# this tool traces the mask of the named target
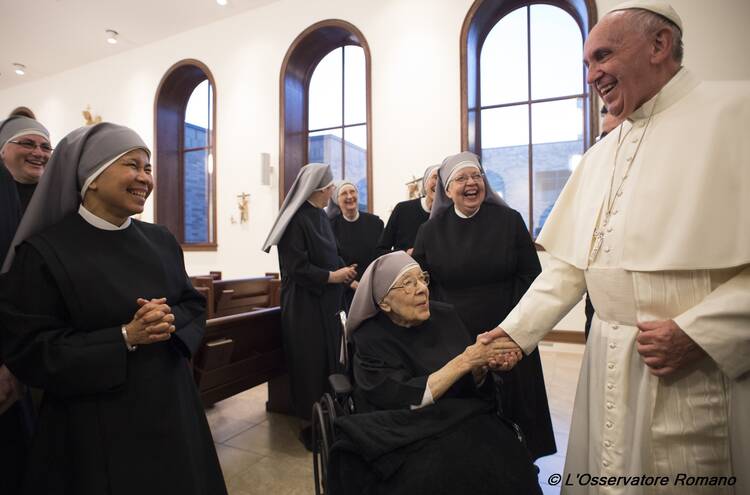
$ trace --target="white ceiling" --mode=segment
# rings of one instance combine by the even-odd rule
[[[228,0],[228,6],[219,6],[215,0],[0,0],[0,90],[63,71],[171,36],[272,2],[277,0]],[[106,29],[113,29],[119,33],[119,44],[111,45],[106,42]],[[13,63],[20,63],[26,66],[26,76],[18,76],[14,71]]]

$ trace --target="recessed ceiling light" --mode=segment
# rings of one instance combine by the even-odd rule
[[[117,44],[118,40],[117,38],[119,34],[117,31],[109,29],[108,28],[105,32],[107,36],[106,41],[110,44]]]
[[[221,6],[226,6],[228,4],[228,0],[216,0],[216,3]]]
[[[26,69],[25,65],[18,63],[13,63],[13,65],[15,69],[15,73],[20,76],[26,75],[25,74],[25,69]]]

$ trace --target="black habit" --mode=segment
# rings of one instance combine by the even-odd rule
[[[15,181],[1,159],[0,162],[0,265],[1,267],[7,253],[19,224],[22,214],[21,206]]]
[[[203,495],[226,494],[226,490],[210,432],[192,376],[188,360],[201,344],[205,323],[205,299],[193,289],[186,274],[179,244],[163,227],[133,220],[127,229],[113,231],[99,230],[74,213],[19,246],[14,263],[0,286],[0,321],[4,330],[3,354],[10,369],[25,383],[44,390],[24,491],[25,495],[116,495],[173,493]],[[120,327],[133,319],[138,299],[166,297],[175,317],[176,332],[165,342],[139,346],[134,352],[127,352]]]
[[[0,415],[0,493],[14,494],[19,492],[25,467],[30,429],[30,407],[25,396]],[[0,266],[2,266],[21,218],[22,214],[16,183],[0,159]],[[0,367],[3,363],[2,356],[0,358]],[[0,341],[0,349],[3,347]]]
[[[418,230],[421,225],[429,219],[430,213],[424,210],[421,203],[422,199],[419,198],[411,200],[405,201],[399,203],[394,207],[386,226],[378,243],[378,256],[389,252],[402,250],[405,251],[413,247]]]
[[[333,494],[353,493],[394,495],[420,493],[450,494],[467,493],[482,495],[513,494],[541,494],[530,455],[509,423],[497,414],[493,381],[487,378],[481,387],[476,386],[471,373],[467,373],[433,404],[412,411],[409,406],[421,403],[429,375],[441,368],[472,343],[451,305],[431,301],[429,321],[410,328],[397,326],[383,312],[367,321],[352,334],[355,351],[353,363],[357,414],[336,420],[337,440],[332,449],[329,485]]]
[[[303,419],[310,419],[312,404],[318,401],[327,389],[328,375],[336,371],[341,328],[337,315],[342,306],[342,285],[328,283],[329,273],[345,266],[338,254],[336,241],[328,218],[323,210],[304,202],[292,218],[278,244],[278,248],[281,276],[281,309],[282,333],[287,367],[289,372],[294,414]]]
[[[365,270],[377,256],[377,245],[383,231],[383,222],[378,216],[365,212],[359,212],[359,218],[351,222],[346,220],[342,214],[331,217],[331,226],[338,244],[339,253],[346,265],[357,264],[357,276],[355,280],[359,281]],[[355,292],[350,288],[345,289],[345,298],[347,312]]]
[[[21,207],[21,214],[24,214],[35,191],[38,184],[39,183],[25,184],[16,181],[16,186]]]
[[[431,276],[431,297],[454,305],[473,340],[478,334],[495,328],[515,306],[541,270],[534,245],[519,213],[509,207],[485,203],[472,218],[460,218],[452,206],[422,225],[416,240],[413,256]],[[529,448],[534,458],[552,454],[556,449],[539,354],[536,350],[524,357],[512,371],[499,373],[503,380],[502,393],[504,414],[521,427],[526,437]]]

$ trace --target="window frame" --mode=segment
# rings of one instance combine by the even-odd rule
[[[329,19],[314,23],[297,36],[290,46],[284,58],[280,72],[279,165],[279,204],[283,203],[284,198],[302,166],[308,163],[308,136],[309,85],[314,71],[320,61],[329,53],[335,49],[349,45],[362,47],[365,57],[366,111],[367,153],[367,208],[370,213],[373,209],[373,173],[371,86],[371,57],[369,45],[360,30],[350,23],[339,19]]]
[[[597,14],[595,0],[548,0],[544,1],[512,0],[474,0],[464,20],[460,37],[460,88],[461,150],[472,151],[481,157],[481,113],[483,109],[481,102],[480,71],[481,52],[485,41],[490,32],[501,19],[517,9],[540,4],[558,7],[572,16],[581,31],[582,38],[585,43],[590,30],[596,22]],[[581,60],[583,82],[584,152],[594,143],[599,127],[596,96],[586,83],[586,68]],[[528,142],[529,152],[529,231],[533,233],[534,227],[534,209],[533,148],[534,142]],[[488,105],[488,107],[505,107],[523,103],[530,105],[536,102],[553,101],[567,99],[580,95],[571,95],[535,100],[528,94],[528,101],[497,105]],[[530,119],[529,126],[533,125]]]
[[[154,148],[153,153],[155,186],[154,205],[154,213],[155,223],[163,224],[176,237],[184,251],[214,251],[218,250],[217,227],[217,148],[216,143],[217,103],[217,90],[214,77],[205,63],[195,59],[184,59],[174,64],[166,71],[157,88],[154,104]],[[184,206],[184,158],[186,150],[184,144],[185,113],[189,99],[197,85],[207,79],[211,87],[212,104],[211,129],[208,148],[212,157],[213,167],[211,178],[209,208],[210,231],[213,241],[205,243],[185,243]]]

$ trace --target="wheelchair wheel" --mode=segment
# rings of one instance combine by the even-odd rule
[[[332,414],[328,403],[325,399],[321,399],[321,401],[313,405],[312,414],[312,430],[313,460],[315,491],[316,495],[324,495],[326,491],[327,478],[328,458],[331,445],[332,421],[331,416],[335,416],[335,409]]]
[[[328,426],[328,431],[329,433],[328,438],[331,444],[335,441],[334,424],[334,420],[341,414],[340,408],[329,393],[326,393],[321,400],[324,404],[324,412],[327,412]]]

